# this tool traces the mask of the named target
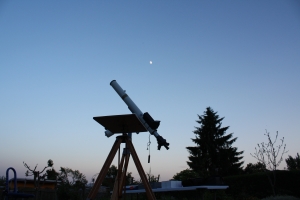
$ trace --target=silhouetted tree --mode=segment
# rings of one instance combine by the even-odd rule
[[[50,169],[46,170],[46,176],[48,180],[57,180],[59,173],[57,172],[56,171],[53,167]]]
[[[215,113],[212,108],[208,107],[202,116],[198,116],[199,120],[195,121],[200,124],[200,127],[196,127],[195,132],[194,130],[195,138],[191,140],[196,144],[196,146],[190,147],[186,147],[190,154],[188,163],[187,161],[188,166],[200,175],[204,176],[213,176],[218,175],[225,176],[230,175],[237,174],[242,171],[241,165],[242,167],[243,162],[241,161],[242,157],[243,151],[238,152],[236,147],[231,146],[238,139],[233,137],[233,133],[227,134],[226,136],[226,132],[229,126],[225,127],[221,127],[223,118],[219,118],[216,111]]]
[[[148,182],[159,182],[160,176],[160,175],[159,173],[157,177],[155,177],[155,175],[151,173],[151,167],[148,174],[147,172],[146,174],[148,177]]]
[[[250,174],[260,172],[265,172],[267,170],[265,165],[262,163],[259,162],[255,164],[250,163],[249,162],[244,170],[245,173]]]
[[[1,176],[0,179],[0,186],[5,186],[6,181],[6,177],[5,176]]]
[[[37,171],[36,169],[38,165],[38,163],[33,170],[32,168],[31,170],[30,166],[28,166],[23,160],[23,164],[27,170],[25,173],[26,176],[34,176],[34,181],[35,187],[39,187],[39,183],[41,178],[44,179],[46,176],[46,174],[41,175],[47,168],[52,167],[54,163],[53,162],[50,158],[47,162],[47,166],[44,167],[42,171]]]
[[[286,159],[285,160],[287,165],[287,169],[290,170],[300,170],[300,157],[298,153],[297,154],[294,159],[293,157],[289,155],[290,156]]]
[[[132,178],[132,172],[127,172],[126,177],[125,185],[126,183],[126,185],[135,184],[136,182],[134,178],[133,176]]]
[[[280,138],[281,142],[277,147],[275,144],[277,141],[278,136],[278,132],[277,131],[275,139],[273,142],[270,135],[266,129],[266,133],[264,135],[268,136],[267,137],[268,142],[267,143],[263,142],[259,144],[257,144],[258,148],[255,147],[255,153],[250,155],[255,158],[261,163],[266,166],[266,169],[271,171],[272,173],[272,177],[268,172],[267,174],[273,193],[274,197],[276,194],[275,190],[276,180],[276,171],[278,166],[279,166],[283,159],[283,155],[288,152],[284,149],[286,149],[286,144],[284,144],[284,136],[281,140]]]
[[[73,170],[69,168],[60,167],[60,172],[58,176],[58,180],[62,181],[61,182],[60,186],[58,188],[58,195],[60,199],[71,199],[73,200],[82,199],[84,195],[85,191],[85,186],[88,182],[84,174],[80,173],[80,171],[78,170]]]
[[[103,181],[102,185],[108,187],[113,188],[115,180],[116,177],[118,172],[118,168],[114,165],[111,165],[108,170],[105,178]]]
[[[108,169],[108,171],[106,175],[107,178],[116,178],[118,172],[118,168],[114,165],[110,165],[112,166]]]
[[[60,170],[59,176],[59,180],[63,182],[64,183],[71,185],[79,185],[84,186],[88,181],[86,179],[85,175],[79,172],[81,171],[77,170],[73,170],[69,168],[67,168],[61,167]]]
[[[102,185],[108,187],[112,188],[114,187],[114,183],[118,172],[118,168],[114,165],[111,165],[109,168],[105,178],[103,181]],[[132,172],[127,172],[126,177],[125,184],[127,185],[132,183],[136,183],[136,182],[132,176]],[[95,182],[95,178],[93,178],[92,182]]]
[[[186,170],[182,170],[181,172],[175,174],[173,177],[174,180],[184,181],[189,179],[198,177],[199,176],[194,170],[190,169],[184,169]]]

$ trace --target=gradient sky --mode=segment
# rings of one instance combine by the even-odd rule
[[[100,116],[130,113],[126,105],[109,84],[111,80],[116,80],[143,112],[149,112],[155,120],[162,120],[158,131],[170,144],[170,149],[157,150],[156,139],[151,135],[151,164],[147,163],[148,152],[147,147],[149,133],[133,134],[133,142],[145,171],[156,175],[160,174],[163,181],[171,179],[176,173],[187,168],[188,153],[185,147],[194,145],[191,141],[198,117],[209,105],[224,119],[222,126],[230,126],[228,132],[239,139],[232,145],[244,152],[244,166],[250,162],[256,163],[249,153],[254,153],[256,144],[268,140],[264,134],[266,129],[274,139],[277,130],[280,138],[284,137],[288,152],[284,157],[290,155],[294,157],[299,150],[300,132],[299,122],[300,112],[300,1],[282,1],[278,0],[252,1],[180,1],[176,0],[154,1],[36,1],[5,1],[1,0],[0,6],[0,176],[4,175],[8,167],[15,167],[19,177],[25,177],[24,160],[31,168],[38,164],[38,169],[42,169],[50,158],[54,161],[54,168],[67,167],[81,171],[90,182],[93,175],[99,172],[115,139],[105,137],[103,127],[93,120],[93,116]],[[136,169],[131,159],[129,169],[135,178],[139,180]],[[283,161],[281,170],[287,165]],[[117,164],[116,158],[113,163]]]

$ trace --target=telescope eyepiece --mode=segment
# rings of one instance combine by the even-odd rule
[[[159,151],[161,148],[161,146],[164,146],[168,151],[169,147],[169,143],[167,143],[166,139],[165,139],[161,136],[157,136],[156,139],[157,137],[158,149]]]

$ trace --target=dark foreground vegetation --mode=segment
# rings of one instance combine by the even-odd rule
[[[211,200],[215,198],[219,200],[258,200],[272,196],[273,192],[269,182],[269,180],[265,172],[261,172],[259,173],[247,174],[225,177],[224,178],[225,185],[229,185],[229,188],[225,190],[213,191],[208,190],[188,191],[177,192],[161,193],[156,193],[157,199],[180,199],[184,200],[195,199]],[[296,197],[300,199],[300,171],[289,171],[284,170],[276,172],[277,176],[276,187],[275,189],[278,196],[289,196]],[[133,195],[127,194],[125,199],[147,199],[145,194],[141,194],[137,196],[136,194]],[[109,193],[107,194],[102,194],[102,198],[99,198],[100,196],[96,199],[110,199]],[[284,197],[281,199],[285,199]]]
[[[273,192],[268,179],[265,173],[256,173],[252,174],[247,174],[225,177],[224,178],[225,185],[229,185],[229,188],[225,190],[213,191],[207,190],[189,191],[173,192],[155,193],[157,199],[169,199],[176,200],[174,199],[185,200],[196,199],[211,200],[215,198],[219,200],[257,200],[272,196]],[[276,194],[282,196],[286,195],[300,198],[300,171],[277,171],[277,175]],[[77,189],[69,187],[65,185],[59,185],[56,191],[56,195],[53,192],[41,191],[38,199],[47,200],[55,200],[55,195],[58,200],[85,200],[88,195],[90,188],[79,188]],[[145,193],[140,194],[126,194],[123,199],[147,199]],[[110,199],[110,188],[105,192],[99,193],[96,199],[106,200]]]
[[[225,190],[213,191],[208,190],[188,191],[177,192],[155,193],[157,199],[169,199],[176,200],[174,199],[187,200],[194,199],[213,200],[216,195],[216,199],[221,200],[259,200],[273,195],[272,189],[269,183],[269,180],[265,172],[259,173],[247,174],[225,177],[224,178],[225,185],[229,185],[229,188]],[[277,195],[282,196],[291,196],[295,197],[300,198],[300,171],[289,171],[283,170],[276,172],[277,176],[276,186],[275,190]],[[145,194],[132,194],[126,194],[126,199],[147,199]],[[110,199],[110,192],[104,193],[98,195],[97,199]],[[85,195],[88,196],[88,189]]]
[[[249,174],[227,177],[225,177],[224,180],[227,185],[229,185],[229,189],[226,190],[226,194],[234,199],[247,199],[251,197],[254,197],[259,199],[274,195],[273,194],[272,189],[269,183],[268,177],[267,177],[266,173],[263,172],[259,173]],[[287,171],[283,170],[281,171],[276,171],[276,186],[275,190],[277,195],[288,195],[300,198],[300,171]],[[268,172],[271,173],[273,172]]]

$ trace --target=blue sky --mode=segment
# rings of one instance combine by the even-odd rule
[[[244,151],[245,167],[248,162],[257,163],[250,155],[257,144],[267,139],[264,135],[266,128],[274,139],[277,130],[280,138],[284,137],[289,151],[285,158],[289,155],[295,156],[299,151],[300,85],[300,2],[294,1],[134,1],[0,1],[0,139],[0,176],[5,174],[5,170],[11,166],[17,168],[18,176],[24,177],[25,169],[22,164],[23,160],[31,167],[37,165],[40,170],[46,165],[48,159],[53,159],[56,171],[60,166],[79,170],[86,175],[89,181],[93,175],[99,172],[115,139],[104,137],[104,128],[93,120],[93,116],[100,116],[131,113],[127,107],[109,84],[111,80],[116,80],[143,112],[148,112],[157,120],[162,120],[158,131],[170,144],[170,150],[156,150],[156,139],[151,136],[151,164],[147,163],[148,152],[147,145],[149,134],[143,133],[133,136],[133,141],[145,171],[161,175],[161,180],[169,180],[176,173],[187,168],[188,153],[185,148],[192,145],[197,118],[210,106],[224,119],[223,126],[230,126],[228,132],[239,138],[234,144],[240,151]],[[131,160],[129,169],[138,180],[137,171]],[[281,168],[286,166],[284,161]],[[113,163],[117,164],[116,158]]]

